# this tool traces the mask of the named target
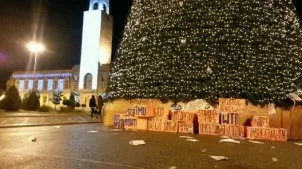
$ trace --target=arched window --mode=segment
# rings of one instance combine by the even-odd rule
[[[107,9],[107,7],[104,3],[103,5],[103,9],[106,13]]]
[[[93,10],[98,10],[99,9],[99,5],[98,2],[95,2],[93,5]]]
[[[86,89],[91,90],[92,88],[92,83],[93,77],[91,73],[87,73],[84,77],[84,89]]]

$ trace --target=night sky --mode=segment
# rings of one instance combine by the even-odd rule
[[[80,64],[81,43],[83,14],[84,11],[88,10],[89,0],[0,0],[0,88],[4,88],[6,80],[8,79],[12,71],[32,69],[33,59],[30,59],[30,54],[25,47],[26,42],[30,41],[34,36],[36,34],[37,39],[42,39],[48,50],[42,54],[38,59],[37,69],[69,69],[75,64]],[[113,53],[114,53],[121,38],[126,20],[132,1],[133,0],[110,0],[111,14],[114,18]],[[295,0],[298,11],[302,13],[302,4],[301,0]]]

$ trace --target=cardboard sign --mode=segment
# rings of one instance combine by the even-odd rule
[[[185,121],[183,122],[189,123],[193,123],[194,118],[196,114],[196,113],[185,112],[184,114],[185,116]]]
[[[269,128],[269,116],[253,116],[251,123],[252,128],[253,127],[268,128]]]
[[[184,111],[187,112],[195,113],[199,111],[200,110],[212,110],[213,108],[207,101],[202,99],[197,99],[199,100],[195,100],[188,102],[185,106]]]
[[[193,123],[179,123],[179,130],[178,128],[179,133],[193,133]]]
[[[164,120],[163,123],[163,131],[167,132],[171,132],[176,133],[178,132],[178,122],[176,121],[168,120]]]
[[[245,108],[246,102],[246,100],[244,99],[233,99],[219,98],[219,110],[220,112],[229,113],[243,113]]]
[[[268,104],[268,114],[270,115],[278,113],[277,112],[274,104]]]
[[[148,119],[144,118],[138,118],[137,121],[137,128],[135,129],[142,130],[147,130],[148,128]]]
[[[123,118],[124,124],[124,128],[127,129],[137,129],[137,118],[135,117],[128,116],[124,116]]]
[[[215,111],[217,110],[200,110],[197,115],[198,115],[198,122],[200,123],[204,123],[219,124],[219,114]]]
[[[136,107],[128,108],[127,110],[127,114],[128,116],[143,117],[153,117],[153,112],[151,111],[147,111],[147,107],[145,106],[134,106]]]
[[[170,113],[172,113],[172,120],[182,122],[193,122],[195,114],[193,113],[184,112],[180,111],[175,111]]]
[[[162,118],[167,119],[168,118],[168,114],[166,113],[165,112],[163,107],[155,107],[157,108],[153,108],[153,112],[154,118]]]
[[[162,131],[162,121],[164,121],[160,118],[151,118],[153,119],[148,119],[148,130],[153,131]]]
[[[220,113],[220,124],[236,125],[240,124],[239,123],[239,114],[237,113]]]
[[[113,120],[114,118],[114,122],[113,127],[118,129],[122,129],[123,127],[123,122],[121,116],[123,115],[119,114],[115,114]]]
[[[171,112],[172,114],[172,120],[175,121],[180,121],[184,122],[185,120],[185,113],[181,111],[175,111]]]
[[[252,127],[248,127],[247,130],[247,138],[250,139],[268,140],[275,141],[287,141],[287,131],[286,129],[270,128],[262,128]]]
[[[244,136],[244,126],[234,125],[224,125],[214,124],[204,123],[200,123],[199,126],[199,134],[208,135],[216,135],[227,136],[237,138],[243,138]]]

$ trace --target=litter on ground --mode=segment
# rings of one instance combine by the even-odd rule
[[[224,161],[228,160],[228,158],[223,156],[212,156],[210,155],[211,158],[216,160],[219,161]]]
[[[240,141],[237,141],[233,139],[223,139],[219,141],[221,143],[226,142],[231,143],[240,144]]]
[[[133,146],[140,145],[145,145],[146,144],[144,140],[133,140],[128,143],[131,145],[135,145]]]

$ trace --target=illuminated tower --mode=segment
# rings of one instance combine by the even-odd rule
[[[80,66],[79,89],[96,90],[101,87],[101,84],[105,84],[104,81],[108,80],[106,76],[99,76],[99,73],[103,73],[108,70],[103,67],[109,67],[111,61],[112,41],[112,34],[113,20],[109,13],[109,0],[90,0],[89,10],[84,12],[83,30],[82,39],[81,64]],[[102,83],[99,82],[102,81]]]

